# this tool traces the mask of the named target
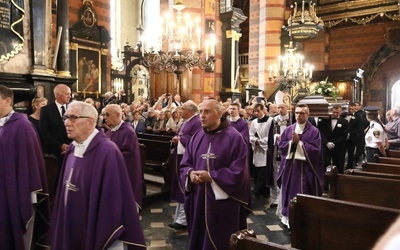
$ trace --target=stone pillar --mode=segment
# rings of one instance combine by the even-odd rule
[[[71,75],[69,67],[70,63],[69,56],[69,19],[68,17],[69,13],[68,4],[68,0],[58,0],[57,3],[57,35],[61,26],[62,28],[61,38],[60,40],[58,53],[57,58],[57,76],[64,77],[71,77]]]
[[[32,67],[32,74],[47,74],[46,59],[46,36],[47,38],[46,32],[46,28],[47,6],[46,0],[33,0],[30,2],[31,14],[31,23],[32,45],[32,63],[31,61]]]
[[[258,87],[264,90],[264,94],[267,98],[277,87],[274,82],[269,82],[269,73],[268,66],[277,63],[277,58],[281,52],[281,29],[285,22],[285,0],[272,0],[262,1],[258,0],[250,2],[250,13],[251,13],[249,22],[250,28],[249,37],[250,41],[249,48],[249,79],[255,76],[255,80],[258,84]]]
[[[222,24],[222,84],[221,94],[222,99],[226,99],[224,97],[232,96],[232,92],[239,92],[238,86],[236,86],[235,77],[237,73],[238,62],[239,56],[238,41],[241,36],[240,29],[239,25],[247,18],[243,13],[242,9],[235,8],[233,6],[232,11],[219,14]]]

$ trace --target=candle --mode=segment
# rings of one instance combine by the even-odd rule
[[[211,35],[211,56],[214,56],[215,54],[215,49],[216,39],[214,34],[212,37]]]
[[[269,76],[271,79],[272,75],[272,66],[269,66]]]
[[[206,57],[207,60],[208,58],[208,50],[209,42],[207,39],[205,42]]]
[[[168,12],[165,14],[166,24],[165,34],[169,34],[169,23],[170,13]]]

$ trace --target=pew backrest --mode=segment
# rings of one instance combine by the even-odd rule
[[[381,173],[373,172],[368,172],[356,169],[349,169],[344,172],[344,173],[348,175],[352,175],[370,177],[381,178],[385,179],[389,179],[400,180],[400,175],[392,174]]]
[[[388,164],[399,165],[400,167],[400,158],[390,157],[382,157],[376,154],[374,156],[375,158],[375,162],[378,163]]]
[[[336,250],[355,249],[371,249],[379,238],[396,219],[400,214],[400,210],[381,207],[345,201],[299,194],[291,201],[289,217],[291,232],[291,243],[292,247],[302,249]]]
[[[400,209],[400,200],[396,195],[400,194],[400,180],[378,178],[374,177],[356,176],[354,175],[338,174],[334,167],[333,171],[327,172],[325,176],[329,184],[329,198],[335,199],[372,205]]]
[[[390,157],[400,158],[400,150],[390,150],[387,152],[387,156]]]
[[[391,174],[396,174],[400,175],[400,165],[389,164],[379,163],[368,163],[368,162],[362,164],[362,169],[363,171],[372,172],[384,173]]]

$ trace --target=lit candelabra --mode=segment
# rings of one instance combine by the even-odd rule
[[[141,44],[141,48],[143,59],[143,64],[154,69],[154,71],[158,73],[164,70],[175,73],[179,80],[182,73],[187,69],[191,70],[195,67],[212,72],[214,68],[215,56],[215,46],[216,40],[214,35],[211,35],[209,40],[205,40],[205,50],[200,49],[201,45],[201,34],[200,30],[199,19],[193,22],[190,18],[188,14],[183,15],[182,11],[185,7],[181,0],[177,0],[173,7],[176,11],[176,17],[174,21],[168,12],[164,21],[157,27],[162,27],[158,32],[146,33],[142,36]],[[155,36],[150,35],[159,33]]]
[[[278,64],[274,64],[273,66],[269,66],[269,79],[271,83],[273,78],[275,83],[289,85],[293,86],[298,83],[298,84],[305,83],[309,82],[312,77],[314,66],[303,62],[305,56],[295,53],[296,48],[293,48],[293,43],[291,40],[284,56],[278,56]]]

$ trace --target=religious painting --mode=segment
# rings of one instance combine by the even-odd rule
[[[206,93],[211,94],[209,93],[214,93],[214,78],[212,77],[206,78],[208,77],[204,78],[204,91],[205,95]]]
[[[144,88],[138,88],[138,96],[144,96]]]
[[[98,93],[101,88],[101,63],[100,65],[101,55],[100,50],[90,48],[82,47],[78,47],[77,60],[77,92],[94,93]]]
[[[206,20],[205,21],[205,32],[206,34],[211,33],[215,33],[215,21],[210,19]]]
[[[215,1],[213,0],[206,0],[205,7],[205,15],[215,15]]]

